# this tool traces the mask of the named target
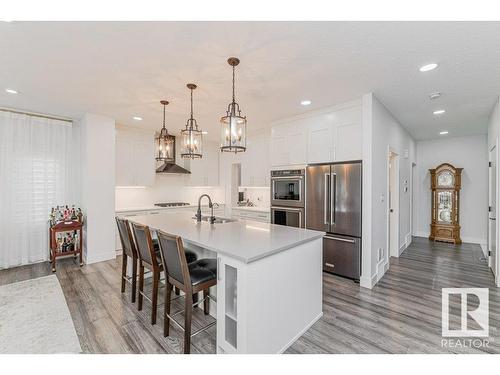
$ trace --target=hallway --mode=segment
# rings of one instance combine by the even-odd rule
[[[479,353],[483,352],[500,353],[500,290],[494,286],[493,276],[486,263],[481,260],[483,253],[477,244],[463,244],[459,246],[430,242],[425,238],[415,237],[410,247],[398,258],[391,258],[390,269],[372,290],[361,288],[351,281],[324,273],[324,316],[295,343],[289,348],[288,353]],[[441,346],[441,287],[476,287],[489,288],[490,320],[490,328],[489,347],[479,348],[446,348]],[[459,314],[457,310],[452,308],[450,313],[455,316]]]

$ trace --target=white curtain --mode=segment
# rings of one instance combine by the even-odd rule
[[[51,207],[64,204],[72,204],[67,200],[73,197],[71,189],[72,139],[72,124],[68,122],[9,112],[0,110],[0,269],[48,260],[48,220]]]

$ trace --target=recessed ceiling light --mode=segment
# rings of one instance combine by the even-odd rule
[[[6,92],[10,94],[16,94],[20,93],[16,90],[7,88],[8,89],[5,89]]]
[[[138,116],[134,116],[133,119],[137,121],[142,121],[143,119],[143,118]]]
[[[441,110],[436,110],[432,113],[435,115],[440,115],[445,113],[445,110],[443,109],[439,109]]]
[[[306,106],[310,105],[312,103],[311,100],[302,100],[300,103],[301,105]]]
[[[441,95],[441,93],[439,92],[436,92],[429,94],[429,98],[432,100],[438,99]]]
[[[429,63],[431,64],[427,64],[419,68],[420,72],[425,72],[433,70],[436,68],[437,68],[438,64],[436,63]]]
[[[448,131],[442,131],[438,134],[443,135],[449,134],[448,133]]]
[[[208,131],[202,131],[203,136],[204,135],[208,134]]]

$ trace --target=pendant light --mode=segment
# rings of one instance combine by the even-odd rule
[[[245,116],[241,116],[239,105],[235,100],[235,67],[239,64],[240,60],[234,57],[228,59],[229,66],[232,66],[232,101],[227,108],[226,115],[221,118],[221,146],[220,148],[221,152],[232,152],[237,153],[246,151],[246,125],[247,121]]]
[[[181,146],[181,157],[184,158],[196,159],[197,158],[202,158],[202,148],[203,144],[202,135],[202,131],[198,127],[197,121],[193,117],[193,90],[198,87],[194,84],[190,83],[186,85],[191,92],[191,109],[190,118],[187,120],[185,128],[181,132],[182,141]]]
[[[175,163],[175,137],[169,134],[165,124],[165,107],[170,103],[164,99],[159,102],[163,105],[163,125],[160,131],[155,135],[156,155],[156,159],[158,162],[169,163]]]

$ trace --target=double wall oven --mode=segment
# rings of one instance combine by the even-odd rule
[[[294,170],[279,170],[271,171],[271,223],[301,228],[305,227],[305,169],[296,169]]]

